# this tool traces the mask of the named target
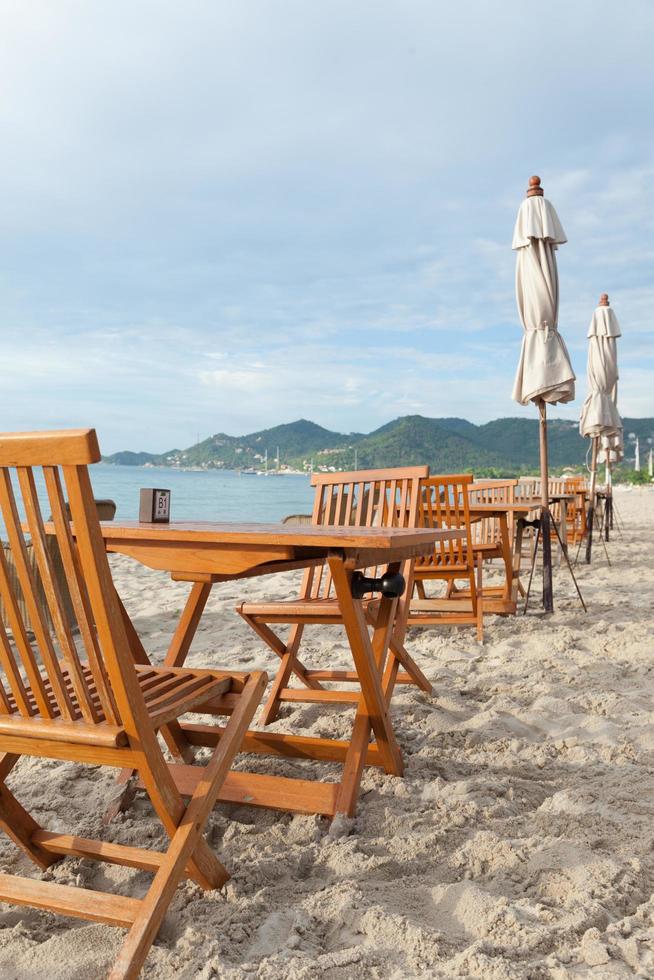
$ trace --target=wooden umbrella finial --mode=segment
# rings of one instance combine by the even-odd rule
[[[529,185],[528,189],[526,193],[527,197],[538,196],[543,196],[543,190],[541,186],[541,180],[539,176],[532,176],[529,180]]]
[[[610,305],[608,293],[602,293],[600,297],[599,304],[600,306],[604,306],[607,307]]]

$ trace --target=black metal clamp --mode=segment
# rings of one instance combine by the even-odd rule
[[[380,593],[385,598],[399,598],[404,594],[406,583],[404,577],[399,573],[387,573],[377,578],[366,577],[362,572],[355,572],[352,579],[351,591],[354,598],[361,599],[370,593]]]

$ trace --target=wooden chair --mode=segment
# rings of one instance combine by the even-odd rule
[[[327,566],[321,564],[305,570],[298,600],[264,603],[242,602],[236,610],[281,660],[270,694],[260,717],[262,725],[275,721],[282,701],[354,703],[360,697],[355,690],[326,690],[321,682],[357,683],[358,677],[355,671],[307,669],[297,657],[305,625],[342,625],[342,618]],[[428,474],[428,467],[416,467],[313,475],[311,483],[316,489],[312,518],[313,525],[346,526],[413,527],[417,524],[420,493],[420,480]],[[399,602],[386,677],[387,693],[395,683],[415,683],[424,691],[431,692],[431,685],[404,648],[403,644],[412,573],[411,563],[407,562],[403,569],[407,590]],[[377,602],[374,597],[364,603],[368,624],[374,627]],[[285,643],[271,628],[271,624],[290,625],[290,633]],[[288,687],[292,674],[302,683],[303,689]],[[375,576],[383,570],[371,569],[365,574]],[[405,672],[398,672],[401,663]]]
[[[149,871],[155,876],[143,900],[0,873],[0,899],[129,929],[110,976],[114,980],[137,977],[180,879],[191,876],[204,890],[220,887],[229,876],[202,836],[203,827],[268,681],[264,673],[241,674],[210,670],[159,668],[134,664],[104,548],[87,467],[101,458],[94,430],[0,435],[0,506],[35,639],[29,640],[3,553],[0,548],[0,590],[11,629],[0,629],[0,826],[41,870],[69,855],[113,863]],[[23,755],[136,770],[171,841],[164,853],[44,830],[6,786],[6,778]],[[229,693],[231,718],[188,804],[183,805],[156,734],[184,738],[177,719],[186,712],[214,705]],[[35,480],[36,469],[42,470],[55,532],[80,634],[75,642],[54,571]],[[38,602],[37,576],[27,557],[26,533],[33,544],[38,575],[46,595],[55,635],[51,635]],[[75,538],[65,510],[64,488],[69,499]]]
[[[429,476],[421,481],[422,504],[421,509],[421,520],[424,526],[430,527],[464,529],[466,533],[464,538],[437,543],[433,554],[427,558],[416,560],[414,567],[415,590],[418,595],[411,601],[408,619],[408,626],[457,625],[476,625],[478,640],[483,641],[482,574],[483,559],[481,551],[475,561],[469,505],[469,490],[473,480],[472,475]],[[425,591],[425,582],[444,582],[447,590],[445,596],[428,596]],[[466,592],[458,596],[454,586],[457,581],[466,581]]]
[[[575,500],[569,505],[567,514],[568,524],[568,541],[577,544],[586,537],[588,532],[587,513],[587,506],[586,502],[589,485],[588,479],[583,476],[572,476],[565,479],[564,486],[569,492],[575,494]]]
[[[566,523],[565,536],[568,545],[575,544],[584,538],[587,534],[585,497],[587,489],[587,481],[582,477],[570,477],[566,478],[551,478],[548,484],[550,494],[574,494],[574,499],[557,503],[552,503],[552,514],[560,527],[564,519]],[[554,529],[552,533],[553,540],[557,538]]]
[[[485,563],[499,560],[504,561],[500,518],[492,516],[473,521],[471,526],[473,546],[473,553],[476,559],[479,555]],[[518,479],[490,479],[479,481],[475,480],[469,487],[469,500],[472,508],[476,504],[515,503]],[[514,514],[510,511],[507,516],[507,528],[512,550],[511,559],[513,563],[512,571],[517,577],[517,589],[519,593],[525,594],[519,579],[520,554],[515,554],[516,534],[516,523]],[[484,586],[484,595],[488,597],[499,596],[504,593],[504,586]],[[517,542],[520,552],[522,539],[520,535]]]
[[[473,550],[475,554],[481,554],[485,561],[503,557],[501,545],[501,533],[499,521],[496,517],[484,517],[472,525],[472,532]],[[471,505],[477,504],[514,503],[516,487],[518,483],[517,479],[474,481],[469,487],[469,498]],[[507,519],[510,541],[514,539],[515,522],[513,514],[509,513]]]

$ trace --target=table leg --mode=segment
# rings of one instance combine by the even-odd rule
[[[386,772],[396,775],[403,775],[403,763],[391,724],[382,681],[393,625],[397,599],[382,599],[376,621],[371,642],[360,602],[353,599],[351,592],[352,571],[346,567],[340,556],[330,556],[329,563],[335,589],[361,687],[361,694],[343,770],[343,774],[336,801],[336,812],[354,815],[371,732],[375,734],[378,750]],[[388,571],[397,571],[400,565],[390,565]]]
[[[116,595],[122,619],[127,635],[129,645],[133,660],[136,664],[149,665],[151,662],[145,650],[120,596],[116,589]]]
[[[513,578],[515,589],[515,596],[511,596],[517,603],[518,594],[525,596],[525,591],[520,579],[523,539],[525,524],[523,518],[519,518],[516,522],[516,527],[513,558]]]
[[[503,559],[505,566],[505,578],[504,599],[508,602],[512,601],[513,585],[513,558],[511,550],[511,545],[508,528],[508,518],[506,513],[499,514],[501,550]]]
[[[181,617],[174,634],[164,662],[165,666],[179,667],[183,665],[197,630],[199,623],[212,588],[212,584],[205,582],[197,582],[193,585]]]

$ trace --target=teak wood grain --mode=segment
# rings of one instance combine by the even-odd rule
[[[318,678],[315,671],[306,668],[298,654],[305,628],[314,625],[345,626],[341,600],[337,599],[335,582],[329,566],[308,568],[303,578],[298,598],[273,602],[243,602],[236,609],[245,621],[280,658],[280,664],[260,719],[263,724],[274,722],[283,701],[356,703],[356,692],[336,692],[325,689],[321,680],[338,682],[343,679],[339,670],[331,671],[329,677]],[[343,540],[352,536],[377,537],[380,531],[397,530],[416,532],[420,490],[420,481],[428,472],[427,466],[312,475],[315,494],[310,526],[303,525],[302,530]],[[402,663],[413,682],[429,693],[432,687],[403,646],[412,574],[412,559],[425,553],[414,545],[402,554],[402,570],[408,589],[397,605],[391,640],[392,677],[397,677],[397,662]],[[347,551],[349,567],[365,567],[368,577],[377,577],[389,567],[394,555],[392,550],[365,551],[365,557],[358,561],[351,551]],[[378,601],[366,602],[364,609],[368,626],[373,629],[375,617],[380,613]],[[290,625],[290,633],[285,643],[270,627],[277,624]],[[294,676],[302,686],[298,688],[288,686]],[[358,683],[358,676],[353,671],[354,677],[346,679],[348,683]],[[408,544],[412,535],[405,535]]]
[[[242,743],[248,751],[319,761],[339,761],[344,768],[340,784],[245,772],[227,775],[218,798],[333,817],[339,811],[354,815],[363,765],[379,765],[393,774],[402,772],[402,762],[389,715],[389,705],[394,685],[416,680],[406,671],[417,668],[393,633],[397,600],[381,599],[372,604],[370,618],[364,613],[365,604],[351,597],[351,578],[355,569],[378,565],[398,569],[417,555],[430,554],[437,541],[460,536],[459,531],[403,526],[360,527],[304,526],[180,522],[164,526],[129,522],[104,524],[101,531],[107,551],[128,554],[147,565],[155,560],[177,580],[193,582],[190,596],[169,650],[166,666],[182,666],[212,583],[301,566],[330,582],[332,611],[328,622],[345,622],[355,669],[335,679],[357,684],[359,691],[346,692],[341,698],[355,709],[350,740],[317,739],[299,734],[268,737],[250,730]],[[218,737],[215,727],[180,725],[180,733],[190,744],[216,746]],[[288,647],[262,622],[255,629],[280,657],[288,656]],[[323,687],[299,661],[293,665],[313,695]],[[228,694],[203,707],[228,716],[233,708]],[[134,629],[128,630],[137,662],[144,663],[145,653]],[[183,785],[187,790],[191,785],[185,775]]]
[[[452,533],[450,540],[436,541],[433,551],[426,557],[416,561],[414,572],[416,597],[411,600],[408,622],[412,626],[475,625],[479,642],[483,641],[482,558],[475,556],[470,512],[469,492],[473,479],[472,474],[445,474],[426,477],[421,482],[420,489],[421,497],[418,515],[420,524],[425,527],[450,529]],[[445,595],[426,594],[425,584],[436,582],[445,584]],[[463,581],[466,586],[465,592],[457,587],[456,583]]]
[[[129,929],[110,976],[115,980],[137,977],[180,879],[191,875],[204,890],[221,886],[229,875],[203,838],[203,829],[268,681],[264,672],[241,673],[169,667],[161,668],[134,659],[138,638],[132,624],[125,620],[112,580],[87,467],[101,458],[94,430],[76,430],[71,432],[0,434],[0,506],[15,565],[17,582],[9,576],[4,551],[0,548],[0,592],[10,628],[0,626],[0,826],[41,870],[68,854],[124,864],[154,873],[154,879],[142,900],[4,874],[0,874],[0,901],[33,906]],[[22,755],[136,770],[170,839],[168,850],[152,856],[142,850],[45,831],[21,805],[5,783],[10,771],[19,784],[21,770],[14,768]],[[230,699],[229,718],[205,767],[195,767],[195,785],[188,804],[184,803],[158,740],[159,731],[178,748],[180,743],[193,755],[177,719],[223,699]],[[60,582],[54,571],[47,533],[55,537],[73,609],[62,601]],[[41,468],[53,522],[46,528],[42,517],[34,470]],[[30,632],[22,619],[17,597],[19,585],[30,622]],[[36,564],[27,561],[26,535],[30,538]],[[49,619],[36,599],[43,592]],[[19,517],[21,505],[26,518],[23,526]]]

